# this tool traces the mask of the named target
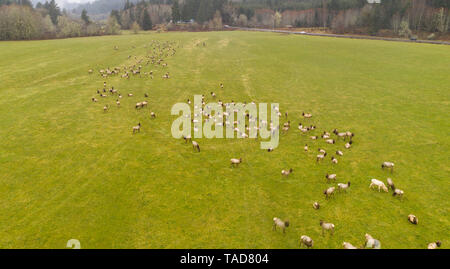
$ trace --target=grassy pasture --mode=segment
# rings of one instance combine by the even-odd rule
[[[68,239],[79,239],[83,248],[298,248],[300,235],[306,234],[314,239],[315,248],[340,248],[343,240],[361,247],[365,232],[380,240],[383,248],[425,248],[430,241],[442,240],[444,249],[450,246],[449,184],[450,174],[450,50],[450,46],[312,37],[235,31],[229,32],[144,34],[20,42],[0,42],[0,248],[64,248]],[[270,153],[260,150],[258,141],[239,139],[198,139],[203,152],[197,154],[184,141],[172,138],[170,128],[175,116],[170,115],[171,106],[199,94],[209,97],[209,91],[215,91],[220,100],[279,103],[281,111],[288,111],[292,126],[288,134],[281,136],[279,148]],[[115,107],[115,98],[100,99],[95,105],[90,100],[103,85],[103,78],[86,72],[129,63],[128,55],[145,56],[145,46],[152,40],[180,42],[176,55],[167,59],[171,79],[162,80],[162,68],[154,67],[155,79],[133,77],[129,80],[114,77],[106,80],[124,95],[121,108]],[[336,129],[356,132],[353,148],[345,150],[341,141],[334,145],[326,145],[323,140],[314,141],[299,133],[297,126],[299,122],[318,125],[315,134]],[[399,189],[405,190],[405,199],[401,201],[386,193],[369,190],[370,178],[385,180],[391,176]],[[326,172],[338,174],[338,182],[352,181],[349,191],[325,202],[322,191],[335,183],[326,184]],[[334,167],[328,159],[318,165],[315,160],[318,146],[330,152],[343,148],[344,155]],[[276,216],[292,222],[285,235],[272,231],[272,219]],[[319,219],[336,224],[335,235],[322,237]],[[149,92],[149,107],[137,112],[133,107]],[[393,175],[379,167],[383,161],[394,161],[396,166]],[[243,164],[237,169],[230,168],[229,158],[244,158]],[[411,225],[406,218],[411,213],[419,217],[419,226]],[[141,133],[133,136],[130,129],[139,122],[143,124]],[[295,170],[288,179],[282,178],[280,171],[291,167]],[[313,113],[313,119],[305,120],[300,117],[303,111]],[[317,211],[312,208],[313,201],[320,201],[322,208]],[[149,111],[157,112],[157,119],[150,120]],[[111,104],[111,111],[103,113],[104,104]],[[308,154],[302,150],[306,142],[311,148]],[[226,85],[222,91],[218,86],[220,81]],[[207,47],[194,45],[206,41]],[[136,97],[125,97],[131,91]]]

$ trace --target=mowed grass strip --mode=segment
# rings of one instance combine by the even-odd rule
[[[449,183],[450,46],[298,36],[235,31],[229,32],[144,34],[20,42],[0,42],[0,202],[0,248],[63,248],[71,237],[80,240],[82,248],[298,248],[300,236],[305,234],[313,238],[315,248],[341,248],[343,240],[362,247],[365,232],[380,240],[383,248],[425,248],[429,242],[441,240],[443,249],[450,246]],[[217,94],[216,100],[279,103],[282,112],[288,111],[292,126],[288,134],[282,135],[279,147],[270,153],[260,149],[260,140],[198,139],[202,151],[197,153],[183,141],[172,138],[170,128],[175,116],[169,115],[172,104],[192,99],[194,94],[205,94],[209,102],[211,90]],[[134,77],[128,80],[115,77],[105,80],[123,95],[121,108],[116,107],[115,98],[109,97],[94,104],[90,100],[103,85],[103,79],[96,73],[90,76],[87,71],[133,63],[127,56],[143,56],[151,40],[179,42],[176,56],[166,58],[171,79],[162,80],[165,69],[154,67],[154,79]],[[299,122],[319,127],[311,135],[334,130],[350,130],[356,134],[352,149],[344,150],[342,140],[333,145],[310,139],[296,128]],[[369,190],[370,179],[375,178],[385,181],[390,176],[398,187],[406,192],[402,202],[386,193]],[[322,192],[334,183],[325,183],[326,172],[338,174],[338,182],[351,181],[351,189],[326,201]],[[292,223],[285,233],[272,231],[272,217],[287,219]],[[336,224],[335,236],[321,236],[320,219]],[[319,146],[330,152],[327,160],[317,165],[315,160]],[[339,148],[345,152],[338,165],[331,165],[329,158]],[[144,93],[149,93],[149,107],[136,112],[134,104],[145,99]],[[382,161],[393,161],[396,165],[394,174],[380,168]],[[237,168],[230,168],[229,159],[241,157],[245,161]],[[419,226],[412,225],[407,220],[408,213],[419,217]],[[281,170],[293,167],[294,171],[287,179],[281,176]],[[131,129],[139,122],[143,123],[141,133],[133,135]],[[313,113],[313,118],[306,120],[300,117],[303,111]],[[315,200],[322,205],[318,212],[311,206]],[[150,119],[150,110],[157,113],[157,119]],[[105,104],[112,106],[107,113],[102,112]],[[305,144],[310,145],[310,153],[302,151]],[[206,47],[195,45],[206,41]]]

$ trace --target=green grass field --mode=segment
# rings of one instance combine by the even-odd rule
[[[380,240],[383,248],[426,248],[428,243],[441,240],[443,249],[450,246],[449,184],[450,120],[450,46],[300,36],[236,31],[230,32],[142,34],[25,42],[0,42],[0,248],[65,248],[69,238],[79,239],[82,248],[299,248],[299,237],[305,233],[313,239],[315,248],[342,248],[343,240],[362,247],[365,232]],[[170,115],[171,106],[199,94],[209,97],[211,90],[223,101],[279,102],[281,111],[288,111],[292,126],[288,134],[281,136],[279,148],[270,153],[260,149],[260,142],[248,139],[199,139],[202,150],[199,154],[181,140],[173,139],[170,130],[174,117]],[[176,55],[167,59],[171,79],[162,80],[162,67],[154,67],[155,79],[132,77],[129,81],[116,76],[106,80],[124,95],[121,108],[116,107],[115,98],[109,97],[93,104],[90,100],[103,85],[103,80],[97,73],[89,75],[87,71],[129,64],[128,55],[144,56],[151,40],[179,42]],[[355,135],[353,147],[346,151],[341,140],[335,145],[325,144],[323,140],[313,141],[296,128],[299,122],[318,126],[312,135],[335,129],[353,131]],[[391,176],[397,187],[405,191],[405,199],[401,201],[388,193],[369,190],[370,178],[385,180]],[[344,155],[334,167],[327,156],[326,162],[316,164],[315,157],[320,146],[331,152],[343,148]],[[353,183],[348,191],[326,201],[322,191],[328,187],[347,180]],[[291,225],[285,233],[272,231],[272,217],[289,218]],[[334,236],[321,236],[320,218],[337,226]],[[149,93],[149,107],[138,112],[133,105],[142,99],[145,92]],[[393,161],[396,166],[393,174],[380,168],[382,161]],[[245,160],[239,168],[230,169],[229,158],[240,158]],[[336,183],[327,183],[324,176],[327,172],[339,175]],[[420,223],[414,226],[407,221],[407,214],[416,214]],[[141,133],[133,136],[131,130],[139,121],[143,125]],[[287,179],[282,177],[280,171],[292,167],[295,171]],[[302,111],[314,113],[308,121],[301,118]],[[313,201],[321,202],[321,209],[316,211],[312,206]],[[110,112],[103,113],[104,104],[111,104]],[[156,112],[158,117],[150,120],[150,111]],[[311,152],[302,151],[306,142]],[[222,81],[226,85],[223,90],[218,87]],[[195,45],[204,41],[207,47]],[[125,97],[130,91],[135,97]]]

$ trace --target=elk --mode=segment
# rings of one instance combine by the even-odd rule
[[[378,191],[380,192],[382,188],[385,192],[388,192],[388,189],[385,184],[381,181],[376,179],[372,179],[369,188],[371,188],[375,186],[378,187]]]
[[[320,221],[320,225],[322,228],[322,235],[324,235],[325,230],[330,231],[332,236],[334,233],[334,231],[335,225],[331,223],[327,223],[321,220]]]
[[[313,208],[317,210],[320,209],[320,204],[318,202],[314,202],[313,204]]]
[[[395,185],[392,179],[391,178],[387,178],[388,189],[389,187],[393,190],[395,190]]]
[[[441,245],[441,241],[438,241],[428,244],[427,249],[436,249],[440,247]]]
[[[285,233],[285,229],[290,225],[289,221],[283,221],[280,219],[276,217],[274,217],[273,220],[274,224],[273,225],[273,230],[276,230],[276,227],[278,227],[282,229],[283,231],[283,233]]]
[[[302,116],[305,118],[311,118],[312,116],[312,114],[310,113],[304,113],[303,111]]]
[[[141,127],[141,123],[138,123],[138,125],[133,127],[133,134],[137,133],[135,132],[140,132]]]
[[[381,248],[381,244],[379,240],[375,239],[370,235],[365,233],[366,243],[365,247],[368,248],[379,249]]]
[[[338,183],[338,187],[340,191],[344,190],[345,191],[349,188],[351,183],[350,184],[350,180],[347,184],[342,183]]]
[[[198,143],[196,141],[192,141],[193,149],[198,151],[199,152],[200,152],[200,148]]]
[[[323,153],[325,154],[321,154],[317,155],[317,157],[316,161],[319,162],[319,161],[324,159],[326,157],[327,153]]]
[[[291,174],[293,171],[293,169],[291,168],[288,170],[282,170],[281,173],[282,175],[288,177],[290,173]]]
[[[394,189],[393,196],[397,196],[401,198],[402,198],[404,194],[404,191],[399,189]]]
[[[346,149],[350,149],[353,142],[351,141],[349,141],[349,142],[344,145],[344,146]]]
[[[330,180],[334,180],[335,181],[337,176],[335,175],[337,174],[329,174],[327,173],[325,177],[326,177],[328,183]]]
[[[234,166],[238,166],[241,162],[242,164],[242,158],[238,158],[240,159],[233,159],[229,160],[231,161],[232,168]]]
[[[191,138],[190,134],[189,136],[183,136],[183,138],[185,141],[186,144],[188,141],[192,141]]]
[[[344,249],[358,249],[350,243],[346,242],[343,242],[343,245]]]
[[[418,223],[418,219],[415,215],[411,214],[409,215],[408,216],[408,221],[413,224],[417,225]]]
[[[381,164],[381,168],[384,169],[384,168],[391,169],[391,172],[393,172],[394,167],[394,163],[390,162],[384,162]]]
[[[333,164],[337,164],[338,162],[338,161],[333,155],[331,159],[331,160]]]
[[[302,235],[300,239],[300,246],[304,245],[308,248],[314,247],[313,246],[313,241],[309,236],[303,235]]]
[[[326,197],[327,200],[332,194],[333,196],[334,190],[335,192],[335,187],[331,187],[327,189],[323,192]]]

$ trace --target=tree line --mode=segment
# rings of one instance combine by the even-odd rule
[[[219,11],[223,24],[251,27],[320,27],[329,29],[336,33],[359,33],[376,35],[385,30],[390,31],[391,34],[409,37],[415,32],[424,32],[442,34],[449,33],[450,23],[450,0],[383,0],[378,4],[372,4],[365,0],[235,0],[231,1],[219,0],[174,0],[172,6],[172,20],[176,22],[192,19],[201,24],[210,21]]]
[[[0,0],[0,40],[23,40],[38,39],[59,38],[88,36],[110,34],[116,34],[120,31],[120,26],[112,20],[109,20],[105,23],[94,22],[89,17],[86,11],[83,11],[80,18],[73,18],[67,15],[66,12],[61,10],[54,0],[47,1],[44,3],[38,3],[35,8],[29,0]]]
[[[134,31],[165,28],[169,30],[206,30],[210,29],[221,30],[224,24],[249,27],[284,27],[319,28],[338,33],[350,33],[380,35],[385,34],[408,37],[413,37],[418,34],[431,39],[449,36],[450,20],[450,0],[381,0],[381,4],[371,4],[366,0],[127,0],[122,2],[123,8],[112,10],[105,21],[92,20],[84,9],[74,18],[58,7],[54,0],[37,4],[34,8],[29,0],[0,0],[0,40],[19,39],[30,39],[115,34],[121,29],[130,29]],[[114,7],[118,6],[118,0],[114,0]],[[97,7],[103,0],[98,3],[90,5]]]
[[[318,27],[330,30],[336,33],[355,33],[376,35],[387,31],[392,35],[410,37],[419,32],[432,33],[439,35],[449,33],[450,23],[450,1],[446,0],[381,0],[381,4],[371,4],[366,0],[209,0],[142,0],[136,3],[126,0],[123,10],[111,12],[123,29],[131,29],[135,21],[141,28],[146,29],[143,18],[148,13],[153,24],[166,24],[169,28],[180,29],[173,25],[188,25],[192,30],[215,29],[221,28],[222,24],[250,27]]]

